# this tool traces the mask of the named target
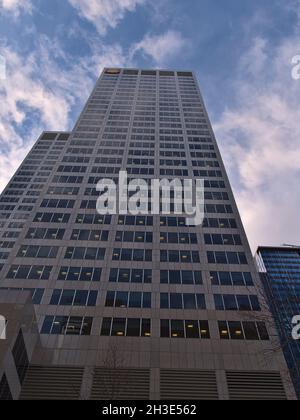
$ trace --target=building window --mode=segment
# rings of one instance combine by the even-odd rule
[[[258,298],[256,295],[221,295],[217,294],[219,295],[214,295],[215,306],[216,310],[231,311],[259,311],[261,310]]]
[[[174,309],[197,310],[195,309],[201,310],[205,310],[206,306],[205,295],[203,294],[192,294],[164,293],[160,293],[160,309]]]
[[[176,338],[199,339],[210,339],[210,334],[208,321],[188,320],[161,320],[161,338]]]
[[[251,273],[247,272],[210,272],[210,278],[212,285],[219,286],[252,286],[254,285]]]
[[[123,336],[132,337],[151,337],[151,319],[121,318],[104,318],[102,323],[101,334],[103,336],[110,336],[125,337]]]
[[[90,335],[92,326],[93,318],[89,317],[84,317],[52,316],[46,316],[41,330],[41,334],[62,335]]]
[[[101,278],[102,270],[101,268],[78,267],[61,267],[58,277],[57,281],[81,281],[85,282],[90,281],[95,282],[99,282]]]
[[[151,308],[151,293],[141,292],[135,292],[107,291],[106,304],[107,307],[128,308]]]
[[[54,289],[50,302],[50,305],[71,306],[96,306],[97,299],[98,295],[97,291],[72,290],[71,290]]]
[[[259,341],[257,340],[268,341],[269,339],[269,335],[265,326],[264,322],[240,322],[220,321],[219,323],[218,321],[220,337],[223,340],[254,340]]]
[[[152,283],[152,270],[134,269],[111,269],[109,279],[110,282],[121,283],[148,283],[148,284]]]

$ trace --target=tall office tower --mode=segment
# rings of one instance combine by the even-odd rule
[[[150,399],[274,399],[295,398],[281,350],[275,350],[276,335],[274,327],[268,325],[270,316],[257,292],[259,280],[239,214],[195,77],[189,72],[124,69],[104,69],[72,133],[43,133],[35,146],[1,196],[2,259],[1,288],[31,289],[41,338],[23,374],[21,398]],[[205,220],[203,226],[188,227],[184,216],[154,214],[132,215],[117,214],[102,216],[96,212],[97,182],[103,178],[113,178],[117,183],[120,170],[127,171],[129,179],[143,178],[150,184],[152,179],[205,179]],[[5,380],[6,392],[10,384],[7,374]]]
[[[300,247],[259,247],[256,256],[257,265],[259,269],[269,305],[277,327],[281,342],[282,347],[296,391],[298,399],[300,399],[300,340],[294,340],[292,332],[293,328],[292,320],[296,316],[300,316]]]

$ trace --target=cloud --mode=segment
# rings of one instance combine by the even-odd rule
[[[0,80],[0,101],[3,106],[0,107],[0,191],[4,188],[31,146],[43,130],[71,130],[74,119],[80,111],[103,67],[115,65],[124,65],[125,60],[122,49],[118,44],[109,46],[93,45],[88,56],[76,60],[64,52],[57,40],[41,37],[30,56],[22,56],[7,46],[0,48],[0,54],[6,59],[7,67],[7,75],[6,80]]]
[[[183,52],[188,45],[187,41],[183,37],[180,32],[170,30],[160,35],[146,35],[143,40],[133,45],[131,49],[131,57],[135,57],[136,54],[140,53],[145,56],[151,57],[154,61],[156,65],[162,66],[168,64],[168,62],[178,55]]]
[[[19,15],[21,11],[30,12],[32,11],[32,5],[31,0],[0,0],[0,14],[1,12],[2,11],[12,13],[15,17]]]
[[[78,10],[81,16],[94,24],[100,34],[104,35],[109,27],[115,28],[118,24],[124,17],[127,12],[133,12],[137,6],[144,4],[147,0],[68,0],[71,5]]]
[[[300,110],[299,106],[300,88],[300,81],[296,82],[291,76],[291,58],[300,51],[299,39],[300,31],[296,26],[294,35],[284,40],[276,46],[263,37],[255,36],[250,49],[240,58],[239,79],[234,82],[232,87],[237,105],[226,110],[214,126],[229,174],[233,184],[242,216],[253,250],[259,245],[279,245],[285,243],[299,243],[300,223],[299,213],[300,203],[300,190],[299,186],[300,172]]]

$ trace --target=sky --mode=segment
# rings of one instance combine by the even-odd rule
[[[192,70],[196,73],[228,173],[247,234],[253,250],[259,245],[300,244],[300,80],[292,78],[292,58],[300,53],[300,0],[50,0],[0,0],[0,191],[3,189],[37,138],[43,130],[66,131],[71,130],[94,84],[104,67],[115,66]]]

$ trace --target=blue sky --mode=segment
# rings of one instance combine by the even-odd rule
[[[112,66],[160,67],[193,70],[197,73],[200,85],[230,177],[246,229],[252,246],[300,242],[300,220],[298,210],[300,206],[299,172],[300,152],[300,82],[291,78],[291,58],[300,53],[300,5],[299,0],[123,0],[0,0],[0,55],[6,59],[6,79],[0,81],[0,190],[4,187],[18,165],[42,130],[70,130],[103,67]]]

